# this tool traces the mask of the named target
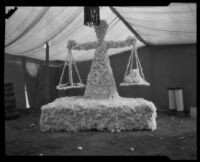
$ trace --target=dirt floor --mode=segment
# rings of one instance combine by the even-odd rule
[[[14,120],[5,120],[5,149],[6,155],[37,155],[41,156],[50,155],[84,155],[91,156],[95,155],[110,156],[133,156],[137,155],[142,156],[150,156],[163,155],[167,156],[171,159],[197,159],[197,148],[196,125],[196,120],[186,116],[178,116],[167,113],[158,112],[157,122],[158,128],[156,131],[137,131],[114,133],[93,131],[72,133],[62,132],[40,132],[39,127],[40,110],[36,109],[28,109],[25,111],[20,112],[20,117]],[[81,145],[82,150],[77,148]]]

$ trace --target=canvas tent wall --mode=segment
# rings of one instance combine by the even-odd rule
[[[183,68],[188,67],[190,73],[183,75],[178,69],[176,76],[180,75],[184,78],[192,74],[192,80],[195,79],[195,67],[194,61],[195,45],[187,46],[192,52],[186,52],[181,44],[196,44],[196,3],[181,3],[179,4],[173,4],[163,7],[113,7],[146,42],[153,45],[155,47],[145,47],[138,50],[142,57],[141,62],[146,59],[143,64],[147,78],[151,82],[155,83],[158,87],[153,84],[150,90],[154,86],[156,93],[152,91],[145,93],[149,89],[144,90],[134,87],[130,88],[130,92],[119,89],[120,93],[125,95],[134,97],[134,93],[148,95],[159,94],[154,100],[163,107],[167,106],[167,98],[164,90],[168,84],[168,76],[165,75],[166,82],[158,77],[164,73],[158,73],[157,69],[152,67],[162,66],[161,62],[166,59],[170,60],[176,60],[180,63],[179,57],[181,57]],[[36,101],[37,96],[42,100],[43,94],[36,94],[44,91],[36,83],[44,77],[44,62],[39,60],[45,60],[45,51],[44,44],[48,41],[50,45],[50,61],[57,60],[65,61],[66,57],[66,44],[69,39],[73,39],[80,43],[91,41],[95,41],[96,37],[93,29],[83,25],[83,7],[19,7],[16,13],[10,19],[6,20],[5,43],[5,55],[10,54],[16,56],[25,56],[24,62],[36,62],[41,65],[38,74],[41,79],[31,78],[26,75],[25,82],[29,82],[33,86],[28,86],[29,98],[32,94],[30,101],[32,106],[39,106],[42,101]],[[100,7],[101,19],[106,19],[109,24],[108,33],[105,40],[125,40],[129,35],[135,36],[119,18],[111,11],[109,7]],[[126,64],[127,52],[130,48],[125,48],[113,49],[108,51],[113,69],[115,74],[118,66],[123,68]],[[86,60],[91,60],[93,56],[94,50],[88,51],[79,51],[73,52],[73,56],[79,63],[83,79],[86,80],[90,63]],[[53,89],[51,91],[52,99],[58,96],[54,86],[60,74],[59,68],[50,72],[51,76],[50,82]],[[177,82],[186,87],[192,85],[186,96],[192,95],[196,96],[195,83],[191,84],[187,79],[182,79],[186,82],[180,82],[180,78],[171,78],[171,82]],[[84,91],[73,90],[67,92],[67,95],[75,95],[82,94]],[[164,68],[166,73],[174,74],[168,65],[171,64],[169,60]],[[137,40],[138,47],[146,46],[141,41]],[[194,100],[190,99],[187,101],[188,105],[194,104]],[[176,52],[173,59],[171,54],[173,48]],[[120,60],[120,63],[115,64],[112,60]],[[168,46],[168,45],[180,44],[180,46]],[[188,66],[185,66],[185,60],[188,60]],[[117,73],[120,73],[124,70],[120,68]],[[121,79],[116,76],[116,83]],[[171,52],[166,51],[168,47]],[[157,79],[151,80],[153,76]],[[176,68],[180,69],[177,63]],[[157,47],[164,44],[166,46]],[[4,66],[8,69],[8,65]],[[84,68],[81,67],[84,63]],[[173,84],[168,85],[173,87]],[[114,56],[111,55],[118,54]]]
[[[66,44],[69,39],[73,39],[80,43],[95,41],[96,37],[93,28],[88,27],[83,25],[83,7],[18,7],[18,9],[10,19],[6,20],[5,45],[5,53],[15,55],[22,55],[36,59],[45,60],[45,50],[43,47],[46,42],[50,42],[50,60],[66,60]],[[154,45],[167,44],[179,44],[196,43],[196,3],[181,3],[181,4],[157,7],[113,7],[146,42]],[[108,32],[105,38],[107,40],[124,40],[129,36],[135,36],[120,19],[120,18],[113,13],[110,8],[105,6],[100,8],[100,18],[106,20],[109,25]],[[80,61],[91,60],[94,52],[94,50],[88,51],[77,51],[74,55],[75,60]],[[108,52],[109,55],[116,54],[130,49],[130,47],[127,48],[111,49]],[[138,40],[137,45],[138,47],[145,46],[142,42]]]
[[[39,107],[47,102],[45,102],[46,96],[46,83],[45,66],[45,62],[43,61],[25,57],[21,56],[19,56],[5,55],[4,68],[4,82],[12,82],[14,86],[16,101],[17,101],[16,106],[18,109],[22,109],[26,108],[25,91],[25,84],[28,97],[28,100],[30,107]],[[58,92],[55,87],[58,83],[61,71],[62,71],[63,62],[61,62],[51,61],[49,67],[50,72],[49,81],[49,87],[50,91],[49,95],[50,97],[50,101],[51,101],[58,97]]]
[[[20,57],[13,56],[7,55],[5,55],[4,64],[4,82],[11,82],[13,83],[16,100],[16,108],[19,109],[24,109],[26,106],[25,95],[24,90],[25,86],[24,83],[23,68],[21,62]]]
[[[196,87],[197,81],[196,74],[196,45],[192,44],[186,45],[175,45],[154,47],[150,46],[141,48],[138,52],[144,71],[145,76],[147,80],[152,84],[148,87],[125,87],[123,88],[119,87],[119,92],[122,96],[133,97],[143,97],[152,101],[157,105],[158,109],[166,110],[169,108],[169,104],[168,93],[167,88],[176,87],[183,87],[183,93],[184,105],[185,111],[189,111],[190,106],[196,106],[197,101],[196,92],[197,94]],[[118,74],[120,68],[117,66],[119,68],[115,70],[116,78]],[[116,55],[116,60],[122,60],[122,54],[120,58]],[[119,63],[114,65],[120,64]]]
[[[152,85],[148,87],[140,86],[135,86],[123,87],[119,86],[123,79],[130,52],[128,51],[111,56],[110,57],[111,66],[113,71],[117,87],[120,96],[129,97],[141,97],[150,100],[155,103],[159,110],[167,110],[169,106],[168,95],[167,88],[172,87],[183,87],[183,92],[185,111],[189,111],[190,106],[196,106],[196,45],[194,44],[183,45],[163,46],[156,47],[146,46],[139,49],[138,52],[144,71],[145,77]],[[91,65],[91,61],[86,61],[78,64],[79,70],[84,83],[86,83],[88,73]],[[68,91],[66,95],[82,95],[84,90],[73,89]]]
[[[130,52],[131,51],[124,52],[110,57],[111,64],[113,71],[119,94],[125,97],[143,97],[152,101],[157,105],[158,109],[163,109],[163,110],[168,108],[168,98],[167,87],[175,87],[179,86],[183,87],[184,103],[186,111],[189,111],[190,106],[196,106],[196,45],[175,45],[173,46],[147,47],[140,48],[138,52],[144,71],[147,80],[151,83],[151,87],[143,87],[139,86],[129,87],[120,87],[119,84],[122,80]],[[44,104],[45,100],[45,88],[44,62],[31,59],[24,59],[25,63],[32,63],[36,64],[40,66],[37,77],[32,77],[25,68],[25,82],[27,85],[27,89],[29,96],[29,100],[31,107],[39,107]],[[4,80],[8,80],[13,82],[15,86],[15,90],[17,95],[17,108],[25,108],[25,101],[23,79],[23,66],[16,62],[9,63],[7,60],[5,63],[5,71]],[[62,68],[62,63],[58,62],[50,66],[50,83],[51,101],[61,96],[83,95],[85,89],[72,89],[67,91],[61,92],[57,91],[56,88],[57,83],[58,83]],[[91,64],[91,61],[85,61],[77,64],[79,69],[81,77],[84,83],[86,83]],[[22,84],[19,86],[17,85]]]

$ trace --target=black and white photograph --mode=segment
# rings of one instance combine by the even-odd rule
[[[114,156],[157,157],[173,160],[197,160],[197,54],[196,50],[197,38],[197,2],[172,2],[167,5],[110,6],[6,6],[4,15],[5,27],[4,50],[4,98],[5,144],[5,156]]]

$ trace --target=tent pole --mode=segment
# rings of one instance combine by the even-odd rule
[[[119,14],[120,13],[116,11],[113,7],[109,6],[109,7],[114,14],[123,22],[126,26],[136,37],[136,38],[146,45],[153,45],[151,43],[147,43],[133,28],[130,24],[129,26],[129,23]]]
[[[45,71],[46,73],[46,103],[50,102],[49,101],[49,44],[50,43],[46,42],[46,59],[45,63],[46,67]]]
[[[23,73],[24,87],[25,101],[26,108],[31,108],[29,102],[27,88],[26,84],[25,71],[26,67],[25,66],[25,61],[24,56],[21,56],[21,60]]]

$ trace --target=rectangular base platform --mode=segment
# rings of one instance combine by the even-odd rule
[[[156,108],[153,103],[142,98],[128,98],[120,97],[112,99],[101,99],[97,100],[91,99],[87,99],[83,97],[74,96],[72,97],[65,97],[59,98],[52,102],[48,104],[41,107],[40,126],[41,131],[68,131],[66,132],[75,131],[82,131],[95,129],[101,131],[106,130],[114,132],[126,131],[135,130],[155,130],[157,126],[156,121],[157,114],[156,113]]]

